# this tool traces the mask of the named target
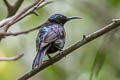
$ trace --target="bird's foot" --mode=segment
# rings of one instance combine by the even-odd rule
[[[62,53],[63,49],[59,49],[59,52],[58,52],[60,56]]]
[[[49,59],[48,61],[51,60],[49,61],[53,61],[52,57],[48,54],[47,55]]]
[[[48,54],[47,55],[50,61],[52,58],[49,54]]]

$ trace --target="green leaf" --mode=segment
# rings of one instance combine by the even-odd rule
[[[96,55],[93,65],[91,71],[90,79],[88,80],[93,80],[97,77],[98,77],[100,70],[101,70],[105,60],[105,56],[106,56],[103,50],[102,53],[100,50]]]

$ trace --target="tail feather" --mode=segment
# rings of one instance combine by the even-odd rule
[[[48,47],[44,49],[42,49],[39,51],[38,51],[36,56],[33,62],[32,69],[36,68],[36,67],[40,66],[43,60],[44,55],[45,57],[46,52],[48,49]]]

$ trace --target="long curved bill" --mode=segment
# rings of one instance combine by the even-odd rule
[[[83,19],[78,16],[73,16],[71,17],[67,17],[68,20],[77,19]]]

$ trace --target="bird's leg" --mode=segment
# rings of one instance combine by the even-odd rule
[[[58,50],[59,52],[59,56],[63,50],[63,49],[59,47],[56,45],[55,46]]]
[[[59,52],[59,56],[63,50],[64,49],[58,48]]]
[[[48,54],[47,55],[50,61],[52,58],[49,54]]]
[[[50,60],[51,60],[52,62],[52,58],[48,53],[47,55],[49,59],[49,60],[45,60],[43,61],[44,63]]]
[[[48,54],[47,55],[48,57],[51,62],[53,61],[52,57]]]
[[[59,56],[63,50],[64,49],[60,48],[57,47],[59,52],[58,51]]]
[[[59,53],[60,55],[61,53],[63,50],[63,49],[56,45],[53,45],[58,49]]]

